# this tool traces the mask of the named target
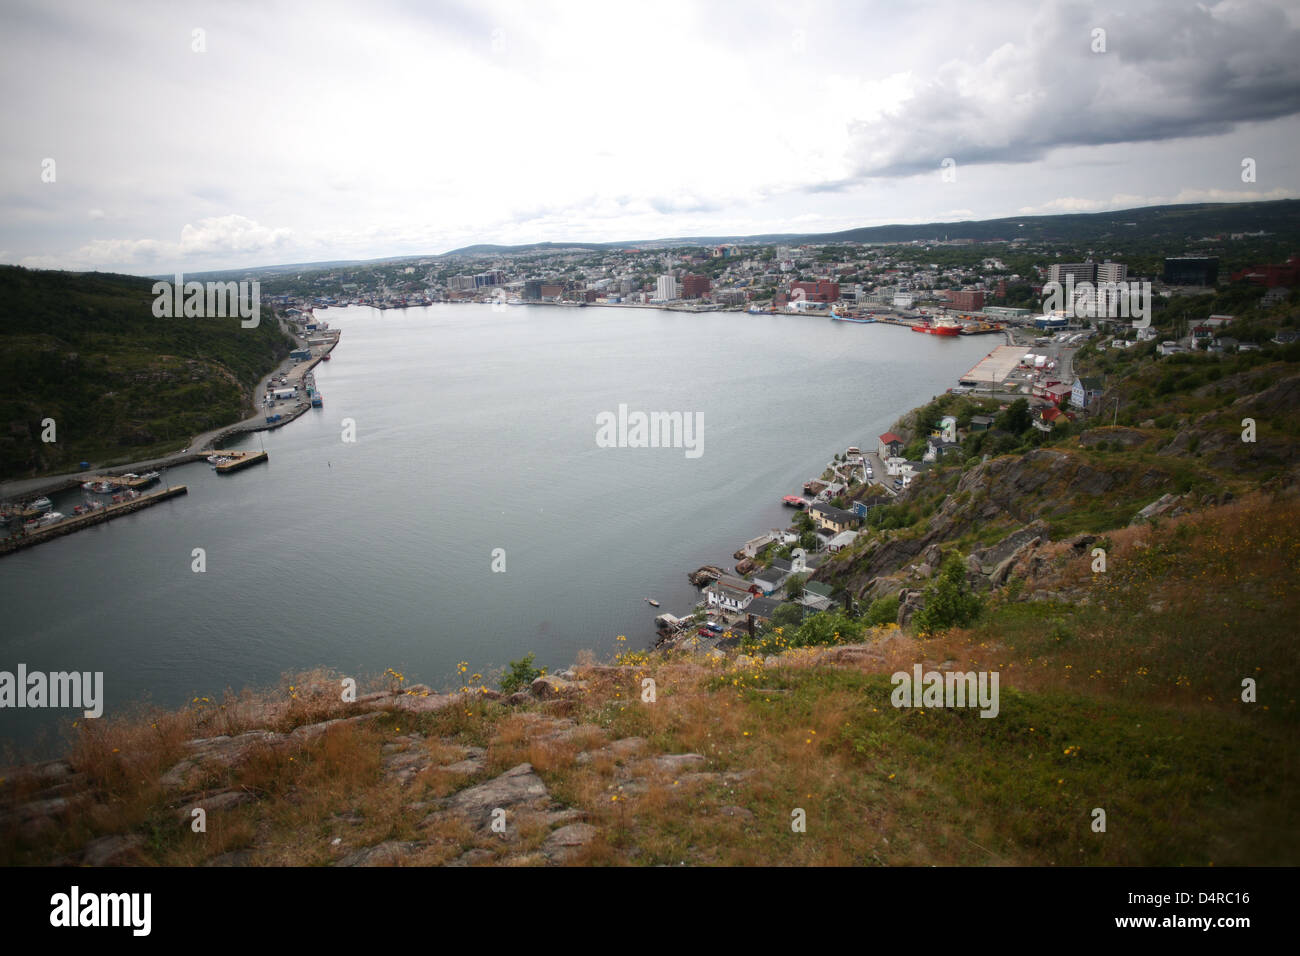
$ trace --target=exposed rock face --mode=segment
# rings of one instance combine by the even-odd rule
[[[137,851],[144,845],[144,838],[137,835],[115,835],[98,838],[87,845],[82,852],[82,861],[85,865],[95,867],[121,865],[138,861]]]
[[[535,679],[531,685],[531,692],[535,697],[545,700],[581,695],[588,687],[586,681],[570,681],[556,675],[544,675]]]
[[[375,846],[363,848],[350,853],[338,861],[334,865],[340,867],[370,867],[399,865],[406,858],[420,849],[424,845],[415,842],[389,841]]]
[[[595,827],[585,823],[573,823],[553,831],[543,844],[541,850],[546,857],[553,862],[565,862],[577,854],[582,848],[596,837],[598,831]]]
[[[188,804],[177,811],[177,815],[184,821],[188,822],[194,819],[193,810],[202,809],[208,814],[219,813],[254,801],[254,796],[250,793],[240,790],[228,790],[207,796]]]
[[[972,560],[978,564],[980,573],[988,575],[994,573],[1003,562],[1037,543],[1047,540],[1048,528],[1045,521],[1036,520],[1014,532],[993,546],[977,550],[971,553],[967,563]]]
[[[918,610],[924,606],[922,591],[904,588],[899,593],[900,605],[896,621],[900,627],[907,625]]]
[[[884,656],[879,645],[867,644],[853,644],[836,646],[823,653],[820,659],[830,664],[859,666],[883,663]]]
[[[702,767],[707,762],[705,757],[699,754],[691,753],[682,754],[662,755],[651,760],[651,764],[657,769],[669,773],[679,773],[684,770]]]
[[[1175,516],[1186,512],[1186,508],[1181,506],[1182,497],[1172,494],[1166,494],[1139,511],[1130,523],[1132,525],[1148,522],[1155,518],[1163,516]]]
[[[190,754],[164,774],[160,781],[166,788],[174,790],[189,790],[200,784],[209,774],[246,762],[257,749],[284,750],[317,738],[335,727],[374,719],[375,714],[364,714],[354,717],[337,719],[299,727],[287,734],[264,730],[251,731],[232,737],[226,735],[189,741],[186,746]]]
[[[1097,427],[1085,431],[1079,439],[1079,443],[1084,447],[1092,447],[1104,442],[1118,444],[1126,449],[1140,446],[1150,440],[1149,436],[1140,431],[1125,427]]]
[[[498,808],[509,810],[527,804],[549,801],[549,791],[530,763],[523,763],[484,783],[457,793],[446,802],[446,810],[466,816],[482,825],[490,824],[492,811]]]

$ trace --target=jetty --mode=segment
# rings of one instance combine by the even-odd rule
[[[214,470],[220,474],[228,474],[269,460],[269,454],[264,451],[244,451],[214,450],[212,455],[229,460],[214,464]]]
[[[1019,346],[1005,345],[996,348],[958,380],[961,385],[976,387],[992,387],[1000,385],[1019,364],[1025,353],[1024,348]]]
[[[72,516],[34,530],[25,530],[0,540],[0,556],[5,555],[138,511],[171,498],[187,494],[187,485],[178,485],[142,495],[125,501],[96,508],[85,514]]]

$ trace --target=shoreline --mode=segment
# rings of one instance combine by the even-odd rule
[[[138,460],[85,470],[25,479],[13,479],[0,484],[0,500],[6,501],[55,494],[70,490],[95,477],[104,476],[116,477],[126,473],[165,469],[204,460],[211,449],[236,436],[278,429],[297,419],[312,407],[309,403],[290,409],[279,422],[267,423],[259,395],[264,395],[272,379],[282,374],[297,373],[298,382],[338,346],[340,335],[318,355],[307,361],[284,360],[259,380],[253,391],[258,413],[239,421],[197,434],[181,451],[150,459]]]
[[[705,600],[702,596],[682,617],[661,609],[653,619],[657,636],[648,649],[652,651],[675,650],[691,644],[696,650],[708,651],[717,648],[720,640],[737,637],[735,629],[744,630],[746,616],[742,611],[737,620],[723,626],[727,629],[709,637],[694,631],[699,624],[691,621],[695,614],[704,609],[707,620],[712,620],[712,611],[705,609]],[[692,622],[679,625],[675,630],[661,628],[657,622],[666,615],[680,622]],[[752,542],[773,532],[788,533],[794,529],[793,522],[782,528],[771,528],[749,540]],[[822,480],[819,476],[829,469],[833,471],[833,477],[840,477],[836,464],[832,459],[812,481]],[[746,579],[733,564],[729,569],[720,568],[725,576]],[[875,459],[883,474],[883,464],[876,451],[864,451],[865,460]],[[902,411],[893,421],[898,422],[925,406],[918,406]],[[896,499],[903,492],[881,484],[883,491]],[[719,566],[704,564],[694,570],[686,572],[689,578],[705,568],[719,568]],[[724,620],[728,617],[737,617],[736,613],[720,609],[717,616]],[[695,585],[700,596],[710,583]],[[746,549],[743,545],[732,554],[732,559],[741,560],[736,556]],[[809,577],[825,562],[821,561],[817,566],[809,568]],[[1006,329],[1005,333],[1010,341],[1013,337],[1011,329]],[[799,511],[807,514],[806,506]],[[826,610],[833,609],[836,605],[832,604]]]

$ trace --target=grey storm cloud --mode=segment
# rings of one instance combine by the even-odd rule
[[[856,180],[934,172],[946,157],[961,165],[1034,162],[1055,148],[1145,142],[1226,133],[1244,123],[1290,117],[1300,113],[1300,33],[1278,6],[1250,2],[1209,8],[1189,5],[1107,12],[1079,4],[1058,3],[1039,8],[1018,29],[1018,39],[1007,39],[979,57],[946,64],[882,119],[850,122],[852,179],[840,184],[823,184],[819,189],[838,188]]]

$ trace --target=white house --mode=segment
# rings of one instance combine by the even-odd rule
[[[852,545],[859,534],[855,531],[849,530],[840,533],[830,540],[827,545],[827,550],[833,553],[837,553]]]
[[[756,595],[750,590],[745,590],[718,580],[707,587],[704,592],[708,606],[737,613],[744,609]]]

